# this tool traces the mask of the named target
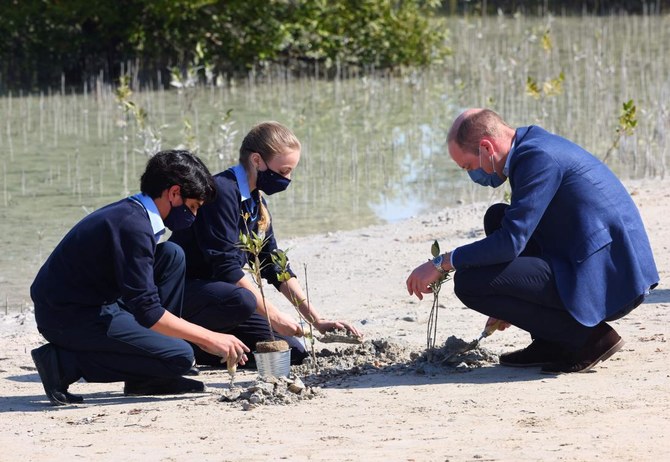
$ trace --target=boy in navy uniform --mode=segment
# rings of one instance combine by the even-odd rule
[[[82,402],[83,398],[68,392],[68,386],[82,378],[89,382],[125,382],[124,393],[128,395],[167,394],[204,391],[203,382],[183,377],[194,365],[194,352],[189,342],[212,354],[244,364],[248,348],[234,336],[210,331],[173,315],[179,312],[183,298],[185,265],[183,252],[179,246],[170,242],[158,243],[167,226],[174,231],[191,225],[200,206],[214,198],[216,193],[211,175],[204,164],[188,151],[172,150],[158,153],[149,160],[141,180],[141,193],[111,204],[92,213],[75,225],[58,245],[38,273],[31,287],[38,329],[48,342],[31,353],[47,395],[53,406]]]

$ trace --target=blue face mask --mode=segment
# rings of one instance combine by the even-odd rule
[[[269,167],[264,171],[257,171],[257,176],[256,185],[258,189],[262,191],[267,195],[269,195],[286,190],[289,185],[291,180],[273,171]]]
[[[480,156],[480,167],[474,170],[468,171],[468,174],[473,181],[483,186],[488,186],[496,188],[503,184],[506,181],[498,175],[495,170],[491,173],[487,173],[481,166],[481,153]]]
[[[172,207],[167,217],[165,218],[164,223],[171,231],[179,231],[190,227],[194,223],[196,216],[184,203],[180,206]]]

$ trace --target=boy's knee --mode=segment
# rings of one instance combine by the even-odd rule
[[[174,355],[168,361],[170,369],[177,375],[184,375],[189,372],[194,363],[195,358],[193,348],[190,344],[185,341],[181,341],[179,347],[174,351]]]
[[[246,314],[246,318],[250,317],[254,313],[256,312],[257,301],[255,296],[252,292],[247,289],[239,287],[236,290],[235,294],[237,303],[241,310]]]
[[[174,265],[183,266],[185,263],[185,255],[183,249],[178,245],[170,241],[166,241],[158,245],[156,253],[160,258],[164,259],[165,262],[171,266]]]

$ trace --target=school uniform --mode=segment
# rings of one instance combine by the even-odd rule
[[[259,190],[250,191],[243,165],[237,165],[214,176],[217,191],[216,200],[200,208],[195,222],[191,228],[173,233],[170,240],[183,247],[186,257],[186,287],[182,315],[184,319],[215,331],[233,334],[254,351],[256,342],[270,339],[270,329],[265,317],[255,312],[256,300],[251,292],[235,285],[245,274],[248,255],[238,246],[240,233],[258,232],[259,210]],[[267,241],[260,255],[262,266],[261,274],[264,280],[278,289],[280,285],[276,268],[271,263],[270,253],[277,248],[271,223],[265,234]],[[275,337],[287,341],[291,349],[291,361],[298,364],[307,354],[301,341],[294,337],[283,336],[275,333]],[[219,364],[219,359],[196,349],[196,361],[200,364]]]
[[[178,377],[188,372],[194,361],[192,348],[187,342],[160,334],[149,329],[164,315],[166,308],[178,312],[183,295],[184,259],[182,249],[170,242],[157,244],[164,227],[154,201],[147,196],[139,194],[111,204],[92,213],[75,225],[56,247],[39,271],[31,287],[38,330],[56,349],[63,382],[72,383],[82,378],[90,382],[136,381],[151,378],[168,378]]]

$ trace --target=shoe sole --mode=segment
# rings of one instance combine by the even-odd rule
[[[618,342],[582,370],[576,371],[578,373],[584,373],[588,372],[600,362],[602,362],[608,359],[621,349],[624,346],[625,342],[621,337]],[[541,371],[541,373],[552,375],[559,375],[571,373],[575,372],[546,371]]]
[[[207,393],[207,389],[200,389],[198,390],[177,391],[173,392],[146,392],[148,393],[140,392],[123,392],[124,396],[134,397],[149,396],[174,396],[186,394],[190,394]]]
[[[529,363],[521,363],[523,364],[516,363],[498,362],[501,366],[517,368],[521,368],[540,367],[550,363],[547,362]]]
[[[622,348],[625,342],[621,337],[619,341],[583,370],[579,371],[580,373],[587,372],[600,362],[602,362],[608,359]]]

